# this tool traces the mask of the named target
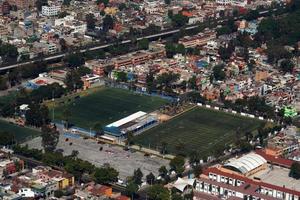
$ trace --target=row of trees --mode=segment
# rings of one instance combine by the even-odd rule
[[[20,68],[14,69],[7,74],[3,75],[0,75],[0,90],[6,90],[10,85],[11,87],[20,84],[23,79],[34,78],[39,74],[46,71],[47,65],[46,67],[46,63],[42,62],[38,62],[24,66]]]

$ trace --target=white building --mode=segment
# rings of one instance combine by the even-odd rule
[[[61,7],[59,6],[54,5],[52,6],[42,6],[42,15],[50,17],[48,16],[54,16],[58,15],[58,14],[61,9]]]
[[[216,3],[222,5],[229,5],[241,7],[245,7],[247,5],[248,1],[246,0],[216,0]]]
[[[23,188],[18,191],[18,195],[19,195],[23,198],[34,198],[35,197],[35,193],[29,188]]]

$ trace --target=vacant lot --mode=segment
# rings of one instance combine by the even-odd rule
[[[180,153],[185,155],[193,151],[197,151],[202,155],[211,155],[214,150],[221,148],[228,144],[232,143],[238,129],[243,133],[247,131],[254,131],[265,122],[257,120],[243,117],[209,109],[201,108],[198,107],[187,112],[169,121],[147,131],[135,137],[135,143],[154,149],[161,149],[163,142],[169,154],[176,154]]]
[[[0,120],[0,128],[1,132],[6,132],[6,131],[11,133],[15,135],[16,141],[23,141],[30,138],[40,135],[40,132],[35,130],[18,126],[14,124],[11,124],[5,121]]]
[[[67,107],[69,111],[70,122],[77,126],[85,128],[93,128],[96,124],[100,124],[104,126],[138,111],[143,111],[147,112],[152,111],[158,108],[167,102],[167,101],[158,97],[153,97],[136,94],[127,90],[107,88],[101,88],[91,93],[86,95],[79,98],[65,98],[65,100],[60,102],[55,108],[54,112],[55,120],[60,120],[64,119],[64,111]],[[52,108],[50,108],[51,117],[52,115]]]

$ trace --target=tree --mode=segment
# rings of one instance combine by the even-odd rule
[[[87,29],[90,30],[94,30],[95,29],[95,25],[96,21],[94,14],[90,13],[86,15],[86,19]]]
[[[80,76],[84,76],[88,74],[91,74],[92,72],[92,70],[86,67],[82,66],[81,66],[77,69],[77,73],[78,72]]]
[[[152,172],[146,176],[146,182],[150,185],[154,184],[155,182],[155,177]]]
[[[7,145],[13,145],[15,140],[14,134],[13,134],[9,132],[4,131],[0,131],[0,145],[6,146]]]
[[[147,194],[150,200],[170,200],[170,194],[169,190],[162,185],[157,184],[152,186],[147,190]]]
[[[222,64],[218,65],[216,65],[213,69],[213,74],[215,79],[218,80],[224,80],[226,75],[225,76],[224,67],[226,67]]]
[[[65,51],[69,48],[68,47],[64,38],[60,38],[59,41],[59,43],[61,47],[61,51]]]
[[[70,156],[73,158],[75,158],[79,155],[79,151],[75,150],[72,150],[72,152]]]
[[[171,197],[171,200],[184,200],[184,199],[180,194],[174,193],[173,193]]]
[[[197,165],[193,167],[193,172],[195,176],[195,177],[199,177],[202,173],[202,166],[201,165]]]
[[[173,15],[171,19],[172,21],[173,26],[176,27],[181,27],[187,24],[188,20],[188,17],[185,16],[180,13],[178,14]]]
[[[43,125],[42,128],[42,136],[41,134],[42,140],[42,146],[43,146],[45,151],[53,152],[55,150],[59,140],[59,133],[56,128],[55,126]]]
[[[298,162],[293,162],[293,163],[290,169],[289,176],[294,178],[296,179],[300,179],[300,163]]]
[[[199,152],[198,152],[195,150],[194,150],[190,153],[189,158],[189,162],[192,164],[199,164],[200,160],[200,156]]]
[[[144,29],[142,33],[145,35],[150,35],[158,33],[161,31],[161,27],[154,24],[149,24],[149,26],[145,29]]]
[[[93,130],[96,131],[96,135],[95,136],[97,137],[103,134],[103,127],[101,123],[98,122],[94,125]]]
[[[249,71],[253,71],[255,69],[256,65],[255,61],[252,59],[247,63],[247,66]]]
[[[176,50],[176,46],[172,43],[167,43],[165,46],[166,54],[167,58],[173,58],[173,56],[177,53]]]
[[[127,82],[127,73],[123,71],[119,71],[121,72],[117,72],[117,76],[116,81],[119,82]]]
[[[96,168],[94,176],[96,183],[102,184],[106,184],[110,183],[115,182],[118,180],[118,176],[119,174],[114,168],[110,167],[104,167],[100,168]]]
[[[25,116],[26,120],[26,124],[29,125],[37,127],[40,127],[49,123],[50,121],[49,117],[49,113],[48,109],[45,105],[41,105],[33,103],[29,105],[29,109],[26,113]]]
[[[106,33],[109,29],[112,29],[114,25],[114,21],[112,17],[109,15],[105,15],[104,19],[103,20],[103,29]]]
[[[20,83],[21,79],[21,75],[19,70],[13,69],[15,70],[11,70],[13,71],[9,72],[8,76],[8,80],[11,86],[14,86]]]
[[[161,154],[165,155],[167,152],[167,144],[168,146],[167,142],[163,141],[161,144]]]
[[[146,38],[144,38],[138,41],[138,48],[140,49],[147,50],[149,47],[149,40]]]
[[[13,45],[6,43],[2,43],[1,39],[0,41],[0,56],[4,62],[16,61],[19,55],[17,47]]]
[[[281,70],[286,73],[288,72],[290,73],[292,72],[294,67],[294,63],[290,60],[288,59],[286,59],[282,61],[280,65]]]
[[[126,4],[125,3],[120,3],[122,4],[119,4],[118,8],[121,12],[122,11],[127,8]]]
[[[132,181],[131,181],[127,184],[126,189],[126,191],[125,191],[127,195],[132,197],[133,200],[135,195],[136,195],[139,188],[139,186],[135,183]]]
[[[161,166],[158,171],[159,171],[159,175],[164,178],[167,174],[168,172],[167,168],[165,166]]]
[[[146,81],[147,87],[147,91],[148,93],[152,93],[156,88],[155,78],[154,77],[154,73],[150,72],[151,73],[147,74]]]
[[[35,3],[38,10],[39,11],[43,10],[42,9],[42,6],[48,5],[48,0],[37,0],[36,3]]]
[[[180,79],[180,75],[179,74],[175,74],[175,73],[170,72],[168,73],[164,73],[158,76],[157,79],[157,84],[160,89],[165,91],[169,91],[172,87],[172,85]]]
[[[69,127],[69,120],[72,114],[69,107],[67,107],[69,106],[65,107],[62,113],[62,118],[64,121],[64,126],[67,130]]]
[[[132,177],[132,181],[137,184],[140,185],[142,184],[143,173],[141,171],[139,167],[137,170],[134,170],[134,173]]]
[[[257,19],[259,16],[259,11],[256,9],[254,10],[247,11],[249,12],[246,14],[246,20],[249,21]]]
[[[171,4],[171,0],[164,0],[165,4],[170,5]]]
[[[4,76],[0,76],[0,90],[6,90],[8,87],[8,83],[7,85],[8,82],[6,77]]]
[[[66,85],[68,90],[71,91],[73,91],[79,89],[83,87],[83,83],[81,79],[81,77],[77,70],[73,69],[71,69],[71,71],[70,69],[66,75],[65,81],[64,81]]]
[[[180,156],[177,156],[170,161],[170,165],[171,169],[175,171],[178,174],[180,174],[184,172],[184,166],[185,162],[184,157]]]
[[[96,2],[98,5],[103,3],[106,7],[107,6],[109,2],[109,0],[97,0]]]
[[[134,144],[134,134],[132,132],[128,132],[127,135],[127,145],[129,145],[129,146]]]
[[[197,80],[196,76],[192,76],[188,81],[188,88],[195,90],[197,89]]]
[[[75,68],[81,66],[85,63],[84,56],[80,53],[74,53],[67,55],[64,59],[64,60],[67,64],[69,68]]]
[[[234,51],[235,47],[233,43],[234,42],[230,42],[227,46],[228,47],[220,47],[218,50],[218,54],[219,54],[221,59],[224,60],[228,60],[231,56]]]

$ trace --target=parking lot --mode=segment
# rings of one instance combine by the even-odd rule
[[[76,138],[70,138],[67,142],[65,137],[61,134],[59,142],[56,149],[62,149],[64,155],[70,155],[74,149],[79,152],[78,158],[88,161],[100,168],[103,164],[108,163],[113,167],[119,171],[121,180],[127,177],[132,175],[135,169],[140,168],[145,176],[151,172],[155,175],[158,175],[158,169],[163,165],[168,166],[169,161],[161,158],[155,157],[150,157],[144,156],[144,154],[140,152],[135,152],[125,151],[122,147],[107,145],[109,144],[99,144],[95,141],[90,139]],[[41,149],[41,138],[39,137],[27,142],[27,145],[31,148]],[[101,146],[103,149],[100,151]],[[72,145],[69,144],[72,143]]]

